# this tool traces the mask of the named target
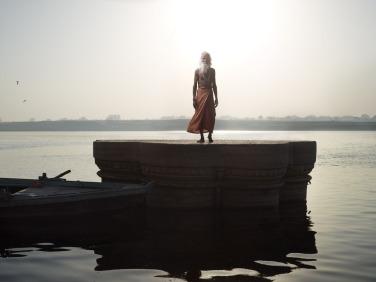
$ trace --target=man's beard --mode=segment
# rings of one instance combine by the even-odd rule
[[[210,66],[206,63],[202,62],[201,62],[199,70],[200,74],[206,74]]]

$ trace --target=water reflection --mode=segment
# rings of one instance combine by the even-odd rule
[[[314,259],[302,257],[298,254],[316,254],[315,232],[311,230],[312,224],[306,213],[306,205],[301,205],[282,209],[278,211],[252,210],[212,211],[186,211],[156,210],[142,211],[128,210],[116,215],[98,215],[84,218],[35,221],[31,222],[2,225],[1,257],[18,257],[27,256],[30,250],[49,252],[69,251],[72,246],[94,251],[97,256],[95,271],[106,271],[118,269],[154,269],[163,270],[167,274],[157,277],[179,278],[188,281],[271,281],[271,277],[298,269],[314,269]]]

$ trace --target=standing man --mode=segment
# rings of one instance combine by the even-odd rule
[[[215,75],[215,69],[211,67],[211,55],[207,52],[202,52],[201,57],[200,68],[196,69],[194,76],[193,95],[193,107],[195,108],[195,112],[188,126],[187,131],[191,133],[200,133],[201,138],[196,142],[200,143],[204,143],[204,133],[208,132],[208,139],[209,143],[213,143],[212,135],[214,128],[216,114],[215,109],[218,105],[217,90]],[[215,99],[213,99],[213,94],[214,92]]]

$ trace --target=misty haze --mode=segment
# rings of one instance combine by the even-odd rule
[[[376,204],[376,1],[368,0],[0,0],[0,281],[17,282],[105,281],[158,282],[184,281],[189,282],[317,282],[376,282]]]

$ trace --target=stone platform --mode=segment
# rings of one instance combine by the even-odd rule
[[[313,168],[316,160],[316,141],[217,141],[212,144],[198,144],[190,140],[169,141],[163,140],[99,140],[94,142],[94,153],[95,161],[99,169],[98,175],[105,181],[128,182],[155,181],[154,187],[147,196],[147,206],[162,208],[239,208],[262,207],[275,207],[291,202],[305,202],[307,185],[311,178],[309,174]]]

